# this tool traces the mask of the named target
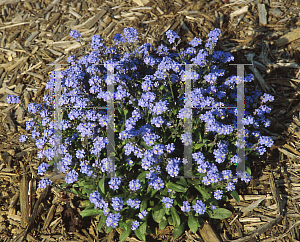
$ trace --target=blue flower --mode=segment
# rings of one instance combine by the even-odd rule
[[[6,100],[8,104],[13,104],[21,102],[20,101],[18,96],[10,95],[8,95],[6,99]]]
[[[202,44],[202,40],[199,38],[195,37],[192,41],[189,42],[190,45],[194,47],[196,47]]]
[[[184,212],[189,212],[190,210],[190,206],[188,201],[184,201],[183,204],[183,206],[181,206],[181,210]]]
[[[173,199],[167,197],[163,197],[163,199],[161,200],[165,205],[166,208],[171,208],[173,203]]]
[[[110,181],[108,183],[110,188],[114,190],[120,189],[119,188],[119,187],[121,183],[122,179],[121,181],[121,178],[118,178],[112,177]]]
[[[136,29],[132,27],[128,28],[126,28],[122,31],[124,31],[124,36],[128,42],[129,43],[134,43],[138,38],[138,33]]]
[[[218,200],[221,200],[222,198],[223,191],[218,189],[218,191],[217,189],[214,193],[214,198]]]
[[[262,103],[267,103],[265,102],[271,101],[271,103],[274,99],[274,96],[273,96],[269,94],[264,93],[264,95],[260,98],[262,99]]]
[[[109,213],[109,214],[106,220],[106,224],[108,227],[112,227],[114,228],[118,227],[118,221],[120,220],[121,216],[119,213]]]
[[[65,179],[66,183],[70,184],[76,181],[77,181],[78,177],[78,173],[74,170],[72,170],[65,175]]]
[[[39,181],[38,188],[45,188],[51,184],[52,182],[52,181],[46,178],[43,178],[43,179]]]
[[[194,210],[195,210],[197,214],[201,214],[200,215],[205,213],[205,204],[201,201],[203,200],[197,200],[195,205],[192,206]]]
[[[129,182],[129,188],[134,191],[138,190],[141,186],[140,182],[137,178],[136,180],[133,180]]]
[[[145,218],[148,213],[146,210],[144,210],[138,214],[138,217],[141,219]]]
[[[132,227],[130,228],[133,230],[135,230],[139,227],[140,223],[136,220],[135,219],[132,223]]]
[[[180,38],[175,31],[171,30],[168,30],[166,33],[166,35],[170,44],[174,43],[174,42],[176,38]]]
[[[112,200],[112,206],[115,211],[121,211],[123,207],[123,201],[121,197],[113,197]]]
[[[140,206],[141,201],[140,200],[136,198],[137,199],[131,200],[133,199],[128,199],[127,201],[127,205],[128,205],[132,208],[138,209]]]
[[[76,30],[72,30],[69,35],[71,35],[69,36],[76,39],[76,41],[79,41],[79,37],[83,37],[82,36],[80,32]]]
[[[215,205],[211,205],[211,209],[214,210],[216,209],[216,206]]]
[[[19,141],[20,142],[22,143],[26,141],[28,137],[25,135],[21,135]]]

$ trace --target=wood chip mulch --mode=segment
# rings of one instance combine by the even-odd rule
[[[152,43],[156,48],[161,41],[165,42],[164,33],[170,29],[175,31],[180,35],[183,45],[195,37],[206,39],[207,34],[216,27],[222,30],[218,46],[221,50],[231,52],[235,58],[235,63],[254,64],[245,66],[245,72],[255,74],[255,80],[251,85],[255,88],[271,94],[276,98],[269,106],[273,109],[268,117],[271,121],[271,127],[262,130],[263,134],[273,137],[275,143],[262,158],[252,161],[252,180],[248,186],[239,186],[240,202],[231,199],[228,206],[234,214],[227,219],[219,221],[208,221],[195,235],[188,231],[175,241],[300,241],[300,208],[298,204],[300,199],[300,106],[299,101],[300,85],[300,43],[300,19],[298,1],[290,0],[204,0],[197,1],[187,0],[113,0],[109,1],[97,0],[82,1],[56,0],[0,0],[0,101],[0,241],[118,241],[120,229],[113,230],[108,234],[98,232],[96,219],[81,218],[79,214],[82,208],[80,199],[67,192],[59,192],[54,186],[43,190],[37,188],[38,181],[37,168],[41,161],[36,156],[38,150],[33,141],[29,141],[24,144],[19,143],[20,135],[27,134],[25,122],[32,118],[18,105],[6,104],[6,95],[16,95],[25,100],[25,108],[32,102],[41,103],[43,95],[46,94],[45,86],[54,67],[48,64],[57,63],[66,63],[66,58],[70,55],[84,56],[93,35],[98,34],[110,44],[115,33],[121,33],[125,27],[135,27],[139,33],[140,41]],[[163,230],[158,230],[157,235],[147,235],[147,241],[172,241],[172,227],[168,226]],[[74,28],[83,34],[83,47],[68,35]],[[133,233],[126,241],[138,241]],[[232,66],[232,71],[236,74],[236,67]]]

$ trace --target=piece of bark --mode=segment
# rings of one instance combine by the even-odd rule
[[[21,225],[24,229],[25,228],[29,221],[29,205],[28,188],[29,182],[27,178],[26,172],[23,172],[23,176],[20,187],[20,208],[22,216],[21,219]]]
[[[105,15],[107,11],[103,9],[104,10],[99,11],[96,15],[90,18],[85,22],[82,24],[74,26],[74,29],[78,30],[78,31],[83,29],[87,29],[88,30],[92,28],[95,24],[95,23],[99,21],[101,17]]]
[[[54,203],[50,208],[50,209],[44,222],[44,224],[42,230],[43,230],[47,229],[53,218],[56,210],[56,206]]]
[[[206,221],[203,226],[203,227],[199,229],[200,234],[204,242],[215,242],[222,241],[218,234],[214,231],[210,224]]]
[[[258,4],[259,18],[259,23],[262,25],[266,25],[267,23],[267,12],[265,6],[265,4]]]
[[[271,189],[275,202],[276,202],[279,214],[282,214],[283,209],[282,204],[282,202],[277,189],[275,183],[273,172],[270,175],[270,185]]]
[[[33,224],[38,214],[39,208],[40,205],[43,200],[46,196],[49,190],[49,186],[47,186],[44,190],[41,195],[37,201],[34,206],[33,212],[30,218],[29,222],[27,226],[17,237],[12,240],[12,242],[22,242],[24,239],[29,229]]]
[[[298,28],[286,34],[278,39],[279,40],[274,41],[274,43],[278,46],[276,47],[281,47],[290,43],[300,38],[300,28]]]
[[[149,0],[133,0],[133,2],[140,6],[144,6],[149,3]]]
[[[255,231],[250,234],[252,235],[247,236],[234,240],[228,240],[226,241],[235,242],[244,242],[249,241],[256,238],[256,237],[270,229],[279,222],[283,219],[283,215],[281,214],[274,219],[268,223],[259,228]]]
[[[242,209],[241,210],[241,211],[245,217],[250,211],[251,211],[255,208],[263,201],[266,199],[266,196],[261,197],[263,198],[258,199],[258,200],[253,202],[253,203],[246,207]]]
[[[53,17],[47,26],[44,30],[45,31],[46,31],[53,26],[54,23],[61,17],[61,13],[55,13]]]
[[[0,7],[2,5],[11,4],[15,4],[21,1],[19,0],[0,0]]]

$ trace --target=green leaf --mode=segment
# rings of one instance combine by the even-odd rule
[[[192,215],[194,214],[190,214],[188,218],[188,225],[192,232],[195,233],[196,233],[198,227],[197,226],[197,222],[194,216]]]
[[[159,228],[162,230],[166,228],[165,227],[169,224],[168,223],[167,219],[162,220],[159,224]]]
[[[101,228],[102,228],[106,221],[106,215],[105,217],[103,213],[102,212],[101,216],[98,226],[98,231],[101,232]]]
[[[200,192],[202,196],[204,201],[208,200],[211,196],[208,192],[207,190],[206,192],[206,189],[200,186],[195,186],[196,189]]]
[[[239,204],[240,200],[239,195],[236,190],[232,191],[230,194]]]
[[[171,214],[172,218],[175,223],[175,227],[179,226],[180,224],[180,218],[175,208],[175,207],[172,206],[171,209]]]
[[[141,225],[134,231],[139,240],[144,241],[146,240],[145,237],[146,226],[143,227],[143,229],[140,228],[145,224],[146,225],[146,223],[143,223],[143,225]],[[144,230],[143,232],[141,231]]]
[[[251,168],[247,166],[245,168],[245,172],[250,175],[251,175]]]
[[[80,215],[83,217],[87,217],[89,216],[101,214],[101,211],[97,209],[86,209],[88,208],[84,209],[84,210],[80,212]]]
[[[152,212],[152,216],[155,222],[156,221],[158,223],[160,223],[161,222],[164,215],[165,215],[165,211],[163,207],[162,209],[159,210],[154,212],[153,214]]]
[[[140,209],[141,212],[147,208],[147,203],[149,199],[146,199],[142,200],[141,204]]]
[[[144,222],[141,226],[140,224],[139,230],[140,228],[141,233],[145,234],[146,233],[147,223],[148,222]]]
[[[102,193],[105,194],[105,188],[104,184],[105,180],[105,177],[104,177],[99,181],[98,186],[99,188]]]
[[[127,230],[124,230],[120,236],[120,241],[122,242],[126,240],[129,236],[131,233],[131,228],[129,228],[131,227],[127,228]]]
[[[170,215],[167,219],[169,224],[170,225],[174,226],[174,222],[171,216]]]
[[[124,230],[122,231],[127,230],[127,224],[125,222],[121,221],[120,223],[119,221],[119,227],[122,229]]]
[[[106,225],[105,232],[107,234],[114,228],[110,227],[107,227]]]
[[[211,218],[218,219],[225,219],[231,216],[232,214],[232,212],[224,208],[217,208],[216,210],[215,208],[213,215],[212,213]]]
[[[173,236],[174,240],[181,236],[183,234],[185,226],[185,223],[182,223],[179,227],[175,227],[174,230]]]
[[[171,182],[169,182],[169,184],[168,182],[166,186],[169,190],[170,189],[176,192],[181,192],[185,193],[187,189],[188,188],[185,188],[177,184],[175,184]]]
[[[138,175],[137,180],[138,178],[141,182],[141,180],[145,180],[147,173],[149,173],[149,171],[144,171]]]
[[[124,110],[125,120],[128,112],[128,111],[129,110],[125,109]]]
[[[176,183],[185,187],[187,186],[187,182],[186,181],[182,176],[179,181],[176,182]]]
[[[205,145],[205,143],[200,143],[202,144],[196,144],[194,148],[196,150],[200,149],[201,147]]]

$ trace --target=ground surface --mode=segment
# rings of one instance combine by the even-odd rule
[[[157,47],[160,42],[165,40],[163,34],[169,29],[176,31],[182,39],[183,46],[194,37],[206,39],[207,33],[216,27],[221,29],[222,33],[217,47],[224,51],[229,51],[235,56],[235,63],[254,64],[254,68],[245,67],[246,73],[253,73],[257,79],[250,85],[255,88],[271,94],[275,96],[270,115],[271,127],[262,131],[264,135],[270,135],[276,142],[261,159],[251,161],[253,179],[248,186],[241,186],[238,191],[242,195],[240,204],[231,199],[227,207],[234,213],[230,218],[220,221],[208,221],[220,237],[212,240],[260,241],[298,241],[300,237],[297,220],[300,216],[297,203],[299,192],[299,143],[298,84],[299,56],[297,31],[300,24],[299,9],[295,1],[229,1],[225,0],[205,1],[156,1],[152,0],[118,1],[35,1],[1,0],[0,5],[2,13],[0,25],[0,122],[0,149],[1,153],[0,168],[0,235],[1,241],[80,241],[118,241],[119,231],[114,229],[110,234],[98,233],[96,220],[82,219],[79,215],[80,200],[68,193],[58,193],[54,187],[43,193],[37,187],[38,180],[37,167],[41,161],[35,156],[38,150],[32,141],[22,145],[18,141],[21,134],[26,134],[25,123],[29,118],[19,106],[6,104],[5,99],[8,94],[19,95],[27,105],[31,102],[41,102],[49,72],[54,69],[51,63],[66,63],[66,59],[70,54],[83,55],[84,49],[69,37],[70,30],[77,29],[83,33],[83,47],[88,45],[93,35],[98,34],[109,42],[116,33],[122,33],[124,27],[134,27],[138,30],[141,42],[148,42]],[[212,241],[208,236],[216,236],[206,227],[194,234],[187,230],[177,241]],[[172,241],[172,227],[168,226],[163,230],[158,230],[157,235],[147,235],[147,241]],[[133,232],[127,241],[137,241]],[[26,230],[27,223],[33,226]],[[232,71],[236,74],[236,69],[232,66]],[[294,30],[292,34],[284,36]]]

